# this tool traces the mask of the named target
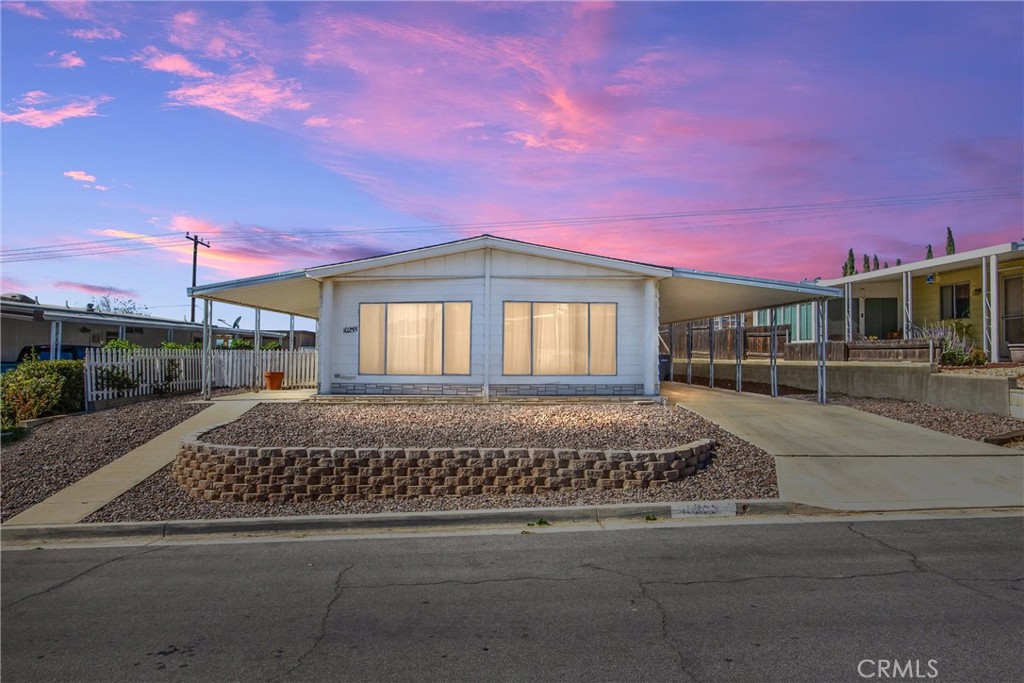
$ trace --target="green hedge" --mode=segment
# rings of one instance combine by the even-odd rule
[[[33,419],[39,417],[80,412],[84,409],[84,360],[63,360],[55,361],[26,360],[15,369],[3,375],[0,380],[3,420],[6,426],[14,420]],[[16,410],[22,414],[15,416],[16,406],[22,406]],[[27,413],[38,413],[26,418]],[[38,390],[32,385],[39,385]]]

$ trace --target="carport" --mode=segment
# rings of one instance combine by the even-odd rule
[[[714,318],[737,315],[738,327],[742,329],[742,314],[750,311],[770,310],[770,344],[769,359],[772,397],[778,397],[777,361],[778,357],[777,332],[778,309],[783,306],[811,302],[814,306],[814,318],[817,330],[826,329],[827,300],[842,296],[842,290],[805,282],[798,283],[680,268],[672,268],[672,276],[659,282],[660,324],[686,323],[688,343],[692,338],[693,321],[708,320],[709,350],[709,385],[714,388]],[[817,399],[819,403],[826,403],[826,335],[816,335]],[[736,392],[742,392],[742,334],[736,334]],[[692,383],[692,345],[687,343],[687,383]],[[674,357],[669,371],[674,375]],[[671,340],[668,348],[673,349],[674,345]]]

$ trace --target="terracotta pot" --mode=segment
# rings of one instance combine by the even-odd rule
[[[266,384],[267,390],[281,390],[284,377],[284,372],[265,372],[264,377]]]
[[[1024,362],[1024,344],[1009,344],[1008,346],[1012,362],[1017,363]]]

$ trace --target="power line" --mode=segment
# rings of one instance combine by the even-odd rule
[[[776,222],[757,218],[763,215],[791,216],[801,221],[841,213],[860,213],[891,208],[908,208],[938,204],[1018,199],[1023,195],[1018,185],[970,190],[963,190],[815,203],[641,214],[630,214],[467,223],[438,224],[375,229],[348,229],[309,231],[283,231],[254,235],[224,235],[217,238],[227,242],[251,242],[284,237],[310,238],[315,236],[413,233],[446,229],[491,229],[498,233],[541,229],[555,227],[591,226],[639,221],[687,220],[699,218],[711,219],[702,226],[674,226],[678,231],[723,226],[717,219],[733,216],[752,220],[734,221],[731,225]],[[117,253],[167,247],[166,241],[177,236],[136,235],[127,237],[65,244],[57,247],[30,247],[0,251],[0,260],[7,263]]]

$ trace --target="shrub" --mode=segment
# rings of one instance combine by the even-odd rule
[[[0,410],[4,429],[13,428],[18,422],[38,418],[55,408],[60,403],[64,380],[59,374],[50,374],[37,377],[31,377],[18,371],[20,368],[3,375],[2,384],[2,406]]]
[[[941,364],[953,366],[980,365],[986,363],[987,357],[983,350],[977,348],[969,336],[970,325],[956,322],[920,327],[914,327],[911,332],[911,337],[918,339],[930,339],[935,341]]]
[[[98,367],[96,370],[96,388],[103,391],[114,391],[118,398],[124,397],[126,393],[135,389],[139,386],[139,382],[138,378],[132,376],[128,371],[116,366],[110,367]]]
[[[161,348],[173,350],[202,350],[202,342],[194,342],[187,344],[182,344],[174,342],[165,341],[161,343]]]
[[[84,410],[84,360],[61,360],[49,361],[29,360],[23,362],[14,370],[4,376],[17,373],[34,381],[42,381],[49,377],[59,377],[63,379],[61,387],[59,401],[46,414],[41,416],[74,413]]]
[[[254,346],[253,342],[248,340],[242,339],[233,339],[230,343],[229,348],[233,350],[253,350]]]
[[[140,345],[125,339],[110,339],[101,347],[105,349],[122,350],[130,350],[143,348]]]
[[[263,350],[282,350],[282,345],[278,341],[272,340],[262,345],[261,348]]]

